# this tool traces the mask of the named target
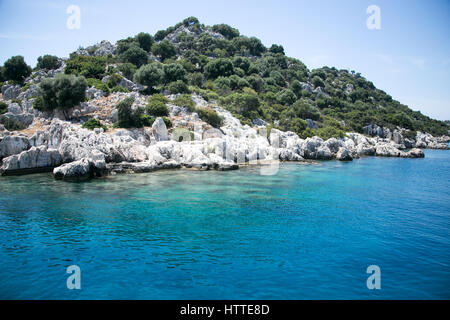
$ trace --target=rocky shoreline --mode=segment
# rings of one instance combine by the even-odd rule
[[[8,109],[20,115],[31,111],[34,118],[31,126],[27,130],[10,132],[0,126],[0,145],[1,175],[25,174],[37,172],[52,171],[56,179],[78,181],[112,174],[149,172],[162,169],[185,168],[204,170],[237,170],[240,165],[278,161],[335,160],[350,161],[356,158],[367,156],[418,158],[424,157],[423,148],[448,149],[447,143],[449,137],[434,137],[429,134],[418,132],[414,139],[404,137],[400,128],[392,133],[386,130],[382,130],[383,137],[377,136],[372,137],[357,133],[349,133],[343,138],[332,138],[325,141],[318,137],[303,139],[293,132],[285,132],[275,129],[268,129],[265,125],[255,126],[243,125],[229,112],[194,95],[192,97],[196,104],[214,108],[223,120],[223,126],[219,129],[210,126],[201,120],[197,114],[169,103],[170,114],[174,127],[168,130],[162,118],[157,118],[152,127],[147,127],[140,129],[116,129],[105,131],[101,128],[90,130],[82,128],[80,118],[88,116],[99,118],[107,122],[114,122],[115,115],[111,104],[127,96],[133,96],[138,104],[148,98],[138,93],[134,92],[126,94],[112,94],[108,98],[99,97],[72,110],[73,121],[66,121],[59,119],[57,114],[46,115],[35,110],[27,109],[27,101],[20,106],[11,102]],[[375,127],[375,133],[380,131]]]

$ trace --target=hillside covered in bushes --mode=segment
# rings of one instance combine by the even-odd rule
[[[124,115],[117,125],[128,127],[145,125],[152,122],[152,117],[167,115],[164,97],[156,94],[183,94],[196,93],[208,101],[215,101],[234,115],[243,123],[251,125],[265,123],[272,127],[295,132],[302,138],[317,136],[327,139],[331,137],[343,137],[345,132],[365,133],[371,125],[392,129],[399,127],[409,129],[412,137],[418,131],[439,135],[447,135],[449,127],[447,123],[429,118],[418,111],[414,111],[397,101],[356,72],[327,67],[311,70],[299,60],[285,55],[283,46],[274,44],[267,49],[258,38],[241,35],[237,29],[225,24],[205,26],[193,16],[174,26],[159,31],[154,35],[142,32],[133,37],[120,40],[114,45],[102,43],[86,48],[80,48],[64,61],[57,57],[46,55],[39,58],[36,69],[55,70],[65,63],[64,74],[44,81],[40,85],[41,97],[35,100],[34,105],[36,109],[48,111],[58,107],[69,108],[81,102],[87,87],[94,87],[105,92],[128,92],[128,88],[122,85],[124,79],[140,87],[141,92],[153,96],[145,110],[138,111],[136,115]],[[25,64],[21,56],[9,59],[0,70],[0,81],[22,83],[31,73],[32,69]],[[220,126],[220,118],[210,109],[196,111],[213,126]],[[191,101],[182,95],[179,102],[192,110]],[[123,106],[120,112],[124,114],[129,106]]]

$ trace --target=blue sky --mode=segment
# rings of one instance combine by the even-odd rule
[[[240,30],[241,34],[259,37],[267,47],[276,42],[283,45],[287,55],[300,59],[311,69],[326,65],[357,71],[401,102],[434,118],[445,120],[450,118],[450,0],[425,1],[331,0],[304,1],[298,0],[241,0],[215,1],[211,0],[167,1],[114,1],[110,0],[70,1],[51,1],[0,0],[0,64],[13,55],[23,55],[28,63],[34,66],[39,55],[46,54],[66,56],[80,46],[88,46],[104,39],[114,42],[142,31],[154,34],[157,30],[166,28],[189,16],[196,16],[203,24],[227,23]],[[369,5],[378,5],[381,11],[381,30],[369,30],[366,26],[367,15],[366,10]],[[65,11],[70,4],[78,5],[81,10],[81,29],[72,31],[65,26],[69,15]]]

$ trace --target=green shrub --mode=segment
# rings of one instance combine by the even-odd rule
[[[87,83],[84,77],[78,77],[71,75],[59,74],[49,80],[49,78],[43,79],[40,85],[40,92],[42,96],[42,100],[41,111],[50,111],[58,108],[64,111],[73,107],[85,100],[85,92],[87,87]]]
[[[4,81],[8,80],[5,75],[4,72],[4,67],[2,66],[0,66],[0,89],[2,85],[3,86]]]
[[[179,80],[186,81],[186,71],[184,67],[181,64],[177,63],[173,63],[171,64],[167,64],[163,66],[164,78],[164,83],[168,83]]]
[[[297,99],[296,95],[289,89],[283,89],[283,90],[278,92],[276,95],[277,101],[282,104],[285,105],[290,105],[294,103]]]
[[[244,88],[245,87],[249,87],[250,85],[247,80],[236,75],[231,75],[229,78],[230,82],[230,86],[231,90],[240,90]]]
[[[23,56],[14,56],[7,60],[4,64],[3,70],[3,74],[5,79],[19,82],[23,82],[25,78],[30,75],[32,70],[30,66],[25,63]]]
[[[185,82],[181,81],[182,80],[177,80],[177,81],[169,83],[166,87],[166,88],[171,94],[186,93],[190,93],[190,91],[188,87]]]
[[[162,40],[161,42],[153,44],[151,51],[163,61],[166,59],[174,57],[177,53],[176,47],[170,42],[167,40]]]
[[[106,93],[109,94],[110,91],[106,83],[98,79],[92,78],[91,78],[86,79],[86,80],[89,87],[93,87]]]
[[[106,57],[93,56],[75,55],[71,55],[71,58],[66,62],[65,73],[68,74],[80,75],[86,78],[92,78],[101,79],[104,75],[107,61]]]
[[[122,86],[115,86],[109,90],[111,91],[109,92],[118,92],[129,93],[130,91],[126,88]]]
[[[274,44],[269,48],[269,52],[277,54],[281,54],[283,55],[285,54],[283,46]]]
[[[15,98],[11,99],[12,104],[13,103],[16,103],[20,105],[22,104],[22,100],[17,98]]]
[[[141,117],[141,122],[143,126],[147,126],[148,127],[152,126],[155,120],[155,118],[151,116],[146,114],[142,114]]]
[[[153,87],[158,85],[162,83],[163,73],[161,65],[157,63],[151,63],[153,64],[148,64],[140,67],[136,72],[134,76],[134,79],[136,82],[149,87]]]
[[[106,83],[109,88],[113,88],[113,87],[117,86],[122,79],[122,76],[120,74],[115,73],[111,75],[110,75]]]
[[[246,93],[233,93],[222,99],[220,99],[220,102],[231,111],[235,113],[242,114],[245,116],[251,112],[259,109],[260,103],[257,95]]]
[[[38,97],[34,99],[33,104],[33,108],[40,111],[46,111],[45,107],[44,106],[44,101],[42,96],[38,96]]]
[[[148,114],[154,116],[158,117],[159,116],[167,116],[169,113],[169,111],[166,105],[162,102],[158,100],[152,100],[148,102],[147,109],[146,109]]]
[[[117,127],[127,128],[138,127],[142,127],[142,122],[141,118],[143,114],[142,108],[137,108],[133,111],[131,107],[135,99],[131,97],[128,97],[123,100],[117,104],[118,116],[118,121],[116,124]]]
[[[188,94],[184,94],[179,96],[174,100],[174,104],[181,107],[185,107],[191,112],[193,112],[195,109],[195,104],[191,97],[192,96]]]
[[[7,112],[8,108],[8,104],[4,103],[6,102],[0,101],[0,114],[3,114]]]
[[[86,122],[82,124],[82,128],[89,129],[89,130],[93,130],[96,128],[103,128],[104,131],[107,131],[107,129],[106,125],[102,124],[99,120],[94,118],[90,118],[90,119],[86,121]]]
[[[198,107],[196,111],[201,119],[206,122],[212,126],[216,128],[219,128],[223,123],[223,122],[222,118],[218,115],[216,111],[212,109],[202,107]]]
[[[1,124],[9,131],[11,131],[22,130],[26,128],[22,123],[15,120],[4,115],[3,115],[1,116],[0,117],[0,124]]]
[[[153,94],[148,100],[149,104],[150,103],[153,101],[159,101],[165,104],[167,104],[169,101],[170,100],[163,95],[158,93],[157,94]]]
[[[167,128],[171,128],[173,125],[170,119],[166,117],[162,117],[163,120]]]
[[[120,72],[122,72],[123,76],[130,80],[133,80],[133,77],[136,71],[136,66],[131,63],[123,63],[119,65],[117,67]]]
[[[305,119],[319,120],[320,118],[320,111],[315,107],[309,104],[306,100],[302,99],[300,99],[293,104],[292,107],[294,111],[296,116],[300,118]]]
[[[58,69],[61,65],[61,63],[58,57],[57,56],[49,55],[46,55],[38,57],[37,62],[37,68],[40,69],[44,69],[49,70]]]
[[[307,123],[305,120],[297,118],[295,118],[291,120],[290,129],[290,131],[292,131],[298,134],[299,134],[304,131],[307,127]]]
[[[312,137],[317,136],[317,131],[316,129],[306,128],[305,130],[298,134],[301,139],[304,139]]]
[[[311,82],[314,86],[315,87],[320,87],[324,88],[325,86],[324,82],[323,81],[319,76],[314,76],[316,77],[313,77]]]
[[[21,89],[22,92],[25,92],[26,91],[31,87],[32,83],[26,83]]]
[[[342,130],[341,130],[334,127],[329,126],[321,128],[320,128],[316,130],[318,136],[325,140],[327,140],[334,137],[335,138],[341,138],[345,137],[345,132]]]
[[[209,62],[208,63],[205,67],[205,74],[207,78],[211,79],[215,79],[221,76],[227,77],[233,74],[234,70],[233,65],[229,59],[221,58],[217,59],[214,59]]]
[[[138,33],[135,38],[139,44],[140,48],[141,48],[147,52],[149,52],[151,48],[154,41],[152,36],[150,34],[142,32]]]
[[[218,25],[214,25],[212,28],[213,31],[221,34],[229,40],[239,36],[239,31],[236,29],[226,24],[216,24]]]
[[[190,73],[188,76],[188,83],[191,85],[201,87],[203,83],[204,79],[203,74],[199,72],[193,72],[195,73]]]
[[[121,61],[131,63],[136,66],[139,67],[147,63],[148,61],[148,53],[144,50],[141,48],[136,46],[132,46],[124,52],[120,54],[120,57]]]
[[[117,41],[117,48],[116,52],[119,56],[120,55],[126,51],[132,46],[139,47],[139,42],[135,39],[137,38],[129,37],[128,38]]]

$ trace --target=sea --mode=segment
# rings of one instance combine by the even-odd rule
[[[21,176],[0,177],[0,299],[334,299],[450,299],[450,150],[425,150],[425,159],[411,159],[367,157],[348,162],[329,161],[306,163],[282,163],[268,172],[262,166],[253,165],[229,172],[178,170],[157,171],[152,173],[119,175],[75,183],[54,180],[50,173]]]

